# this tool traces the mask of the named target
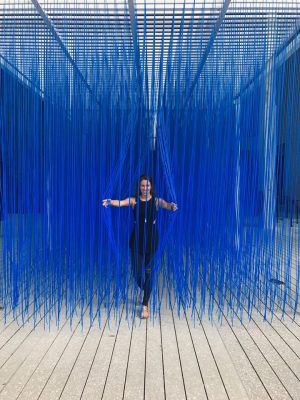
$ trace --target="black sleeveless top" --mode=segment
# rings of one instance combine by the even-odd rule
[[[136,204],[133,210],[134,216],[134,227],[133,231],[131,235],[129,244],[131,249],[141,254],[150,254],[155,252],[157,248],[158,244],[158,234],[156,226],[156,220],[157,212],[156,201],[153,197],[147,201],[143,201],[137,198]]]

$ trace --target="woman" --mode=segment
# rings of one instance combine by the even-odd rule
[[[151,275],[151,270],[153,266],[154,256],[158,246],[158,234],[156,226],[156,219],[158,208],[160,207],[167,210],[173,211],[177,211],[177,205],[172,202],[168,203],[163,199],[156,197],[153,182],[151,177],[143,174],[139,179],[139,183],[134,196],[121,200],[106,199],[102,201],[103,207],[113,206],[117,207],[128,206],[132,207],[134,215],[134,228],[129,242],[134,273],[138,285],[144,292],[142,306],[142,312],[141,319],[149,319],[149,311],[148,304],[152,288]],[[145,270],[143,271],[143,265]]]

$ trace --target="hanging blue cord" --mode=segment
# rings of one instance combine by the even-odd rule
[[[160,209],[157,216],[158,248],[153,260],[153,310],[159,310],[167,280],[178,308],[196,308],[212,317],[216,298],[221,310],[231,315],[249,316],[260,305],[266,318],[281,307],[283,313],[297,314],[300,274],[296,267],[299,263],[299,172],[299,53],[292,19],[261,18],[269,4],[257,4],[250,14],[245,0],[238,11],[233,4],[219,27],[213,19],[208,32],[207,10],[196,3],[170,6],[155,3],[151,10],[145,1],[134,17],[137,33],[134,45],[132,39],[132,24],[126,2],[112,7],[93,4],[94,21],[88,6],[76,9],[77,20],[89,19],[82,29],[72,29],[69,13],[65,13],[57,26],[60,39],[39,16],[32,4],[25,4],[15,19],[6,7],[0,29],[1,47],[0,105],[2,225],[3,290],[0,289],[6,318],[10,312],[25,320],[32,304],[35,322],[41,312],[58,323],[64,315],[82,318],[88,304],[90,321],[97,315],[100,320],[104,308],[111,318],[118,320],[124,302],[128,318],[133,314],[131,302],[140,295],[134,282],[128,244],[133,222],[132,207],[103,209],[101,202],[104,198],[124,199],[133,195],[139,176],[145,173],[153,177],[156,188],[156,196],[179,204],[175,214]],[[239,11],[248,23],[250,16],[253,24],[237,24],[233,13]],[[20,24],[18,20],[28,12],[31,16],[31,24]],[[208,54],[207,44],[217,27],[217,33]],[[284,6],[284,12],[294,13],[293,4]],[[218,15],[218,5],[211,5],[211,14]],[[189,92],[188,107],[182,107]]]

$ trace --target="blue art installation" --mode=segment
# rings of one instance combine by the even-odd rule
[[[97,318],[100,324],[103,312],[118,319],[124,307],[128,319],[132,317],[142,294],[134,278],[129,243],[134,224],[133,206],[115,207],[110,203],[101,204],[104,199],[121,200],[134,197],[139,204],[140,192],[134,194],[141,175],[152,176],[156,194],[158,246],[152,260],[150,308],[154,316],[159,311],[164,297],[176,303],[179,314],[182,309],[211,316],[215,313],[250,317],[253,311],[259,309],[266,318],[276,312],[294,316],[298,309],[300,270],[299,266],[300,154],[300,80],[299,25],[290,19],[262,18],[263,4],[249,11],[245,2],[238,8],[226,0],[222,7],[212,5],[214,16],[208,29],[206,6],[187,5],[148,9],[146,4],[132,15],[127,4],[79,7],[76,1],[72,2],[75,11],[66,7],[60,16],[50,6],[39,9],[39,2],[14,2],[2,10],[0,54],[1,62],[0,99],[2,233],[2,256],[1,295],[5,318],[11,313],[20,319],[44,317],[45,321],[89,313],[91,323]],[[250,23],[248,12],[252,18],[248,31],[235,15]],[[283,8],[272,10],[277,17]],[[73,29],[75,15],[78,26]]]

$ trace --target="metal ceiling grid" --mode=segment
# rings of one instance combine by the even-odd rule
[[[235,71],[241,79],[243,73],[251,78],[255,70],[263,65],[273,53],[289,39],[299,28],[300,15],[298,1],[256,1],[232,0],[229,4],[218,30],[214,35],[214,30],[224,4],[223,0],[209,0],[200,2],[186,1],[149,1],[137,0],[134,5],[138,45],[140,55],[141,69],[147,72],[149,79],[158,79],[161,64],[165,78],[167,59],[171,57],[172,68],[176,69],[180,65],[182,75],[187,67],[194,76],[204,58],[205,60],[199,79],[203,79],[211,73],[218,73],[228,77],[228,63],[235,63]],[[131,20],[127,1],[55,1],[39,0],[39,4],[52,25],[79,71],[83,71],[89,85],[89,72],[86,67],[87,61],[94,62],[104,57],[108,63],[117,61],[120,53],[120,63],[124,61],[124,51],[126,55],[126,62],[130,65],[134,58],[134,46]],[[59,44],[49,28],[30,0],[9,2],[1,0],[0,5],[0,56],[30,79],[33,66],[36,62],[43,66],[47,47],[51,45],[52,60],[64,59],[64,55]],[[43,81],[45,72],[41,69],[39,80]],[[67,62],[66,69],[73,69],[72,63]]]

